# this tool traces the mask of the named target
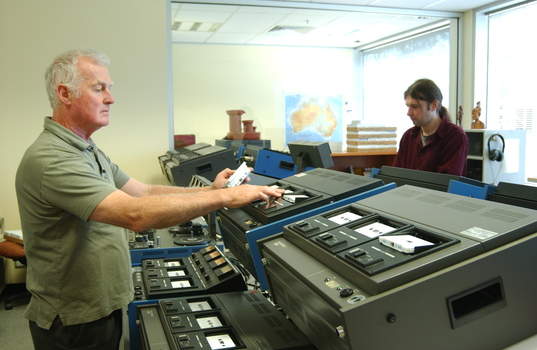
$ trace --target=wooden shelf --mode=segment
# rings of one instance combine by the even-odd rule
[[[398,153],[396,152],[386,152],[380,151],[376,152],[373,151],[369,152],[347,152],[331,153],[332,158],[333,157],[343,157],[362,156],[390,156],[394,156]]]
[[[360,168],[364,169],[369,168],[379,168],[383,165],[387,165],[389,166],[393,165],[397,152],[384,152],[381,151],[377,152],[346,152],[332,153],[331,155],[334,162],[334,166],[331,169],[348,172],[350,165],[355,169]]]

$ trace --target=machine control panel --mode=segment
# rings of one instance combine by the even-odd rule
[[[284,194],[280,197],[276,198],[272,197],[266,201],[258,200],[245,206],[241,209],[250,214],[255,219],[263,224],[267,224],[281,220],[286,217],[305,211],[312,207],[327,204],[333,201],[332,197],[319,192],[283,182],[277,181],[278,182],[266,184],[267,186],[285,190]]]
[[[255,291],[234,292],[192,297],[185,297],[159,300],[158,303],[138,306],[138,315],[142,336],[141,349],[153,349],[155,344],[159,344],[159,349],[171,349],[175,350],[184,349],[277,349],[315,349],[306,337],[281,313],[262,294]]]
[[[349,279],[359,285],[366,286],[369,293],[374,294],[378,283],[385,283],[386,274],[377,280],[371,278],[384,272],[390,271],[388,279],[401,279],[405,275],[394,270],[432,254],[438,253],[451,247],[462,252],[469,248],[474,251],[480,248],[477,244],[467,241],[458,248],[461,242],[461,238],[440,231],[434,228],[419,226],[412,222],[363,208],[353,203],[334,210],[289,224],[284,226],[282,234],[285,238],[319,259],[337,271],[346,271],[353,277]],[[411,269],[419,269],[424,268],[416,264]],[[417,272],[413,271],[409,276]],[[369,283],[373,288],[369,289]]]
[[[141,267],[133,267],[133,279],[135,290],[135,300],[154,299],[178,295],[192,295],[210,292],[211,293],[246,290],[246,286],[243,277],[235,266],[220,250],[217,246],[210,245],[187,257],[181,258],[162,258],[142,260]]]

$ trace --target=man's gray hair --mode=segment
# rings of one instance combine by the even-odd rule
[[[92,49],[75,49],[63,53],[57,56],[52,63],[47,69],[45,75],[45,81],[48,97],[53,111],[60,106],[60,100],[57,94],[57,86],[61,84],[65,85],[70,92],[72,92],[75,98],[80,97],[80,85],[84,78],[78,67],[78,62],[80,58],[89,58],[93,63],[104,66],[108,65],[110,60],[107,56]]]

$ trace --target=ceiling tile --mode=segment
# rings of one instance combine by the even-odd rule
[[[213,33],[209,32],[203,32],[183,31],[172,31],[172,42],[188,42],[192,43],[196,42],[200,43],[204,43]]]
[[[493,3],[489,0],[470,0],[472,1],[464,0],[448,0],[450,1],[434,2],[429,6],[425,8],[428,10],[439,11],[467,12],[466,11],[478,8],[487,4]]]
[[[403,3],[399,0],[379,0],[381,1],[375,2],[373,6],[382,7],[396,8],[417,9],[422,9],[426,6],[432,3],[443,2],[443,0],[417,0],[407,1]]]
[[[223,23],[231,17],[233,13],[227,11],[223,12],[207,11],[180,11],[174,16],[174,21],[191,22],[212,22]]]
[[[247,6],[245,0],[239,5],[219,5],[196,3],[172,3],[172,22],[184,22],[201,23],[200,28],[211,28],[216,23],[221,23],[214,33],[172,31],[173,42],[191,42],[229,44],[278,45],[314,46],[325,47],[357,47],[355,40],[359,40],[361,45],[388,37],[438,21],[440,17],[419,21],[415,15],[408,15],[409,10],[415,9],[420,15],[430,10],[433,14],[444,11],[461,12],[471,8],[481,7],[496,0],[415,0],[403,2],[399,0],[265,0],[264,4],[273,2],[275,6],[287,2],[297,4],[293,7]],[[277,32],[268,32],[276,26],[285,27],[302,27],[306,29],[301,33],[291,30],[281,30]],[[316,7],[311,9],[295,8],[299,6],[307,6],[308,2]],[[405,10],[397,13],[397,8]],[[366,10],[371,7],[372,13]]]
[[[184,3],[180,3],[180,10],[183,11],[202,11],[225,12],[234,12],[238,10],[240,6],[232,5],[222,5],[202,4]]]
[[[232,18],[222,25],[218,31],[220,33],[228,32],[229,33],[262,33],[268,30],[286,15],[282,14],[263,13],[253,16],[247,13],[240,12],[235,14]]]
[[[214,33],[211,37],[207,39],[206,43],[221,44],[245,44],[256,37],[258,34],[236,33],[224,33],[226,34],[218,33]]]

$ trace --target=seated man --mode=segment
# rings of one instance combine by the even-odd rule
[[[436,84],[428,79],[420,79],[415,82],[405,91],[404,96],[408,110],[407,114],[415,125],[404,133],[401,139],[398,152],[393,166],[411,169],[465,176],[466,174],[468,147],[468,139],[463,129],[452,123],[448,111],[442,104],[442,93]]]

